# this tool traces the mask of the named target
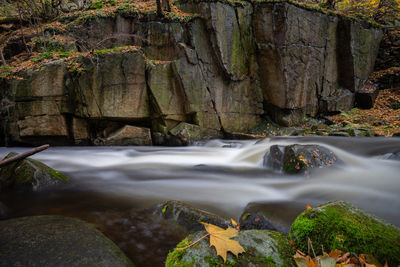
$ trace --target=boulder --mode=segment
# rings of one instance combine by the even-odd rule
[[[216,225],[222,227],[226,227],[231,224],[229,221],[219,216],[193,207],[185,203],[177,201],[169,201],[165,203],[155,207],[154,213],[160,216],[165,219],[171,220],[187,229],[188,231],[193,232],[205,229],[200,222],[204,222]]]
[[[201,139],[201,128],[197,125],[182,122],[177,125],[177,126],[170,130],[171,135],[178,137],[180,139],[185,142],[198,140]]]
[[[312,242],[313,246],[317,255],[322,253],[321,249],[328,251],[335,249],[352,252],[357,255],[361,253],[366,254],[370,254],[377,258],[380,262],[388,262],[390,266],[397,266],[400,262],[400,229],[348,203],[341,201],[333,201],[305,211],[300,215],[296,219],[292,225],[289,236],[291,240],[295,242],[295,246],[301,251],[307,251],[307,241],[309,237]]]
[[[1,238],[0,245],[0,265],[3,266],[133,266],[133,264],[115,244],[92,226],[78,219],[61,216],[35,216],[31,217],[25,217],[0,221],[0,234]]]
[[[378,87],[375,85],[367,83],[361,91],[356,92],[355,98],[355,102],[357,107],[363,109],[369,109],[373,107],[376,99],[378,95]]]
[[[175,250],[169,253],[165,265],[166,267],[179,266],[246,266],[250,267],[261,266],[295,266],[292,257],[294,253],[293,249],[285,235],[277,232],[266,230],[247,230],[239,232],[238,236],[234,238],[246,251],[240,254],[238,258],[229,252],[225,264],[221,257],[217,255],[214,247],[210,247],[209,238],[205,238],[193,246],[184,250]],[[188,246],[206,234],[204,230],[190,235],[178,244],[177,248]]]
[[[118,145],[122,146],[137,145],[151,145],[152,143],[151,134],[150,129],[146,128],[126,125],[121,128],[111,133],[105,138],[98,138],[94,141],[96,145],[111,145],[109,146]]]
[[[63,184],[69,182],[69,178],[60,172],[55,170],[40,162],[29,158],[28,158],[12,163],[9,165],[5,166],[0,169],[0,191],[4,191],[8,189],[14,190],[31,191],[39,191],[48,188],[48,187]],[[17,155],[17,153],[11,152],[3,159],[6,159]]]
[[[281,232],[285,234],[289,234],[291,224],[302,211],[304,211],[306,204],[295,201],[289,201],[285,202],[266,202],[268,203],[257,202],[249,203],[244,210],[240,218],[239,222],[242,230],[251,229],[262,229],[275,230]]]
[[[315,145],[303,145],[296,144],[287,146],[275,145],[271,146],[269,151],[264,156],[264,166],[289,174],[306,173],[309,169],[317,168],[328,167],[340,161],[333,152],[323,146]]]

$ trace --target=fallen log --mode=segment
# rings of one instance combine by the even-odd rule
[[[0,168],[10,164],[16,161],[18,161],[35,154],[44,150],[50,147],[50,146],[51,145],[47,144],[39,147],[37,147],[23,153],[17,155],[13,157],[0,161]]]

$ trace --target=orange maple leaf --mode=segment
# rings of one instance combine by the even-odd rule
[[[210,246],[214,246],[218,255],[222,257],[225,263],[226,262],[227,252],[229,251],[238,257],[238,254],[245,252],[244,248],[236,241],[230,239],[238,235],[238,230],[230,227],[226,229],[223,229],[217,226],[208,223],[200,222],[204,225],[205,229],[210,235]]]

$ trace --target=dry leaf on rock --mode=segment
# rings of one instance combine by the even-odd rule
[[[238,235],[238,230],[234,228],[223,229],[217,226],[207,223],[201,222],[204,226],[206,230],[210,235],[210,246],[214,246],[216,250],[217,254],[223,258],[224,262],[226,262],[227,252],[229,251],[235,255],[238,256],[239,253],[245,252],[244,248],[236,241],[230,239]]]

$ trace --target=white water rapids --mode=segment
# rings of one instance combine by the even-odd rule
[[[315,205],[338,199],[348,201],[400,227],[400,161],[388,160],[384,159],[387,153],[400,151],[400,138],[382,138],[304,137],[282,138],[246,141],[236,141],[214,140],[186,147],[53,147],[32,157],[58,170],[65,172],[72,179],[72,183],[66,188],[68,201],[74,201],[75,192],[95,193],[99,205],[108,199],[114,199],[118,205],[141,207],[148,207],[167,200],[180,200],[222,215],[238,218],[249,202],[271,203],[286,203],[290,207],[291,203],[297,203]],[[271,145],[280,144],[285,145],[294,144],[320,144],[332,150],[345,164],[339,166],[315,170],[309,177],[286,175],[265,168],[262,163],[264,155]],[[0,157],[5,156],[9,151],[23,152],[26,148],[0,148]],[[80,203],[75,203],[78,209]],[[42,198],[49,197],[43,194]],[[25,204],[26,209],[31,208]]]

